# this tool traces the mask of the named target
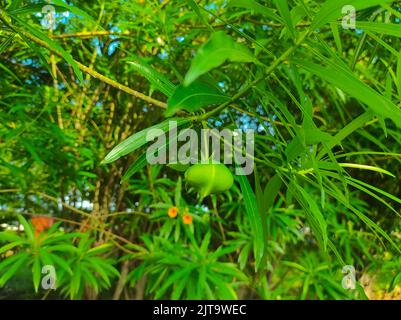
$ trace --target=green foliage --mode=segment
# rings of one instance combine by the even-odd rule
[[[378,0],[298,0],[128,1],[52,1],[58,15],[55,30],[43,30],[39,14],[46,2],[0,0],[0,298],[12,298],[129,299],[358,299],[375,298],[360,279],[370,276],[382,296],[395,293],[401,285],[400,253],[401,157],[401,76],[400,1]],[[179,129],[255,130],[254,174],[232,178],[236,165],[227,165],[224,170],[202,170],[185,179],[194,166],[177,162],[166,165],[149,165],[146,158],[149,132],[168,133],[170,120],[176,121]],[[42,267],[53,265],[57,276],[56,291],[42,288]],[[348,264],[357,270],[355,291],[342,288],[342,268]],[[342,28],[342,6],[353,5],[356,9],[356,30]],[[56,224],[36,225],[36,216],[54,217]],[[173,137],[164,142],[161,151],[167,151]]]
[[[199,49],[196,56],[192,61],[190,68],[186,74],[184,84],[186,86],[190,85],[194,81],[200,76],[224,63],[227,60],[231,62],[253,62],[257,61],[250,51],[244,46],[236,42],[222,31],[213,33],[212,37]]]
[[[184,297],[190,299],[236,299],[237,295],[235,290],[242,283],[248,283],[246,275],[239,270],[236,264],[228,262],[221,262],[220,258],[235,250],[235,247],[226,247],[220,246],[214,251],[209,249],[209,244],[211,240],[211,233],[209,232],[205,235],[199,246],[190,231],[186,230],[190,242],[186,245],[179,243],[172,243],[161,238],[156,237],[144,239],[145,243],[150,246],[146,248],[148,252],[140,257],[145,261],[139,270],[135,270],[128,276],[127,280],[131,281],[131,285],[135,284],[139,277],[145,274],[152,278],[153,286],[149,287],[149,294],[153,293],[155,298],[158,299],[168,296],[172,299],[179,299]]]
[[[176,121],[178,126],[183,125],[190,120],[177,118],[178,119],[172,119],[169,121],[167,120],[161,123],[145,129],[133,135],[112,149],[107,155],[102,162],[104,164],[110,163],[116,161],[121,157],[126,155],[132,152],[141,147],[147,143],[146,138],[149,131],[156,130],[160,130],[163,132],[168,132],[169,128],[170,121]]]
[[[22,216],[18,214],[18,219],[24,230],[24,235],[18,235],[14,233],[5,231],[0,233],[0,241],[7,243],[0,248],[0,254],[19,247],[19,252],[10,256],[2,261],[0,264],[1,275],[0,280],[0,286],[4,286],[12,277],[17,275],[20,270],[31,267],[34,287],[37,293],[42,275],[42,266],[49,265],[55,266],[57,283],[63,286],[62,293],[68,294],[71,299],[83,297],[84,285],[91,287],[98,293],[102,289],[111,287],[110,277],[118,277],[119,273],[113,266],[113,260],[109,259],[105,259],[99,256],[110,248],[110,244],[104,244],[91,248],[94,239],[89,239],[86,234],[72,232],[66,233],[59,230],[60,223],[54,224],[45,235],[34,236],[34,227]],[[96,272],[101,277],[95,277]]]
[[[187,86],[179,85],[175,90],[172,96],[168,101],[168,106],[165,114],[166,118],[171,116],[180,110],[184,110],[193,113],[199,110],[203,107],[209,106],[214,104],[223,103],[229,100],[229,98],[223,94],[216,88],[208,84],[197,81]]]

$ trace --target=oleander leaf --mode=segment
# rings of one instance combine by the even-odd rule
[[[246,9],[254,11],[256,13],[258,13],[278,22],[281,22],[282,20],[280,16],[276,14],[273,10],[253,0],[232,0],[228,3],[227,8],[233,7],[237,7]]]
[[[262,259],[264,252],[265,247],[262,224],[263,223],[257,206],[257,202],[256,197],[249,183],[247,176],[243,175],[238,175],[237,179],[240,185],[244,201],[245,211],[246,216],[251,226],[253,239],[253,245],[255,260],[255,270],[259,269],[259,265]]]
[[[223,103],[229,100],[229,97],[225,95],[219,90],[215,87],[209,84],[198,81],[195,81],[188,86],[178,85],[172,97],[168,101],[168,106],[164,116],[169,117],[181,110],[184,110],[191,113],[195,112],[203,108],[211,105]]]
[[[206,43],[201,46],[191,64],[191,66],[185,77],[184,86],[188,86],[200,76],[221,65],[226,61],[235,62],[257,62],[257,60],[250,50],[244,45],[239,43],[222,31],[215,32]]]
[[[368,106],[376,114],[381,117],[390,119],[401,129],[401,109],[394,104],[391,100],[376,91],[353,75],[350,71],[338,66],[332,64],[328,66],[323,66],[307,61],[293,60],[304,69],[318,76],[333,85],[337,87]]]
[[[171,123],[176,121],[177,127],[181,126],[190,121],[189,119],[179,118],[174,119],[169,119],[155,125],[142,130],[132,135],[119,144],[110,151],[103,160],[100,164],[107,164],[113,162],[117,160],[121,157],[126,155],[136,150],[141,147],[147,143],[146,138],[148,133],[152,130],[161,130],[165,133],[169,128]]]
[[[329,0],[324,3],[314,18],[311,25],[312,30],[320,28],[327,23],[334,21],[338,18],[343,17],[342,8],[348,5],[353,6],[357,12],[364,9],[375,6],[392,2],[394,2],[390,0]]]

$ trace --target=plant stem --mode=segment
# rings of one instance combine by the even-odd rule
[[[202,115],[197,119],[204,120],[217,113],[224,109],[236,100],[240,98],[245,94],[253,87],[268,76],[283,62],[302,44],[305,39],[310,33],[309,29],[302,35],[294,45],[283,53],[280,57],[274,60],[270,67],[266,70],[264,74],[247,85],[236,94],[227,101],[217,107],[209,112]]]
[[[91,32],[85,32],[69,33],[54,35],[51,36],[52,39],[56,39],[75,38],[82,38],[82,39],[94,37],[103,36],[108,36],[112,35],[119,36],[127,36],[131,34],[131,32],[127,31],[123,32],[103,31],[93,31]]]

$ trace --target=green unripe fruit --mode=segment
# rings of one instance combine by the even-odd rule
[[[195,188],[200,193],[201,199],[211,194],[227,191],[233,184],[234,180],[232,174],[228,168],[223,164],[196,164],[187,169],[185,173],[185,178],[187,183]]]

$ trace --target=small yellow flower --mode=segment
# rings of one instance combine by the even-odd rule
[[[168,209],[168,216],[171,218],[175,218],[177,216],[178,212],[178,208],[176,207],[172,207]]]

